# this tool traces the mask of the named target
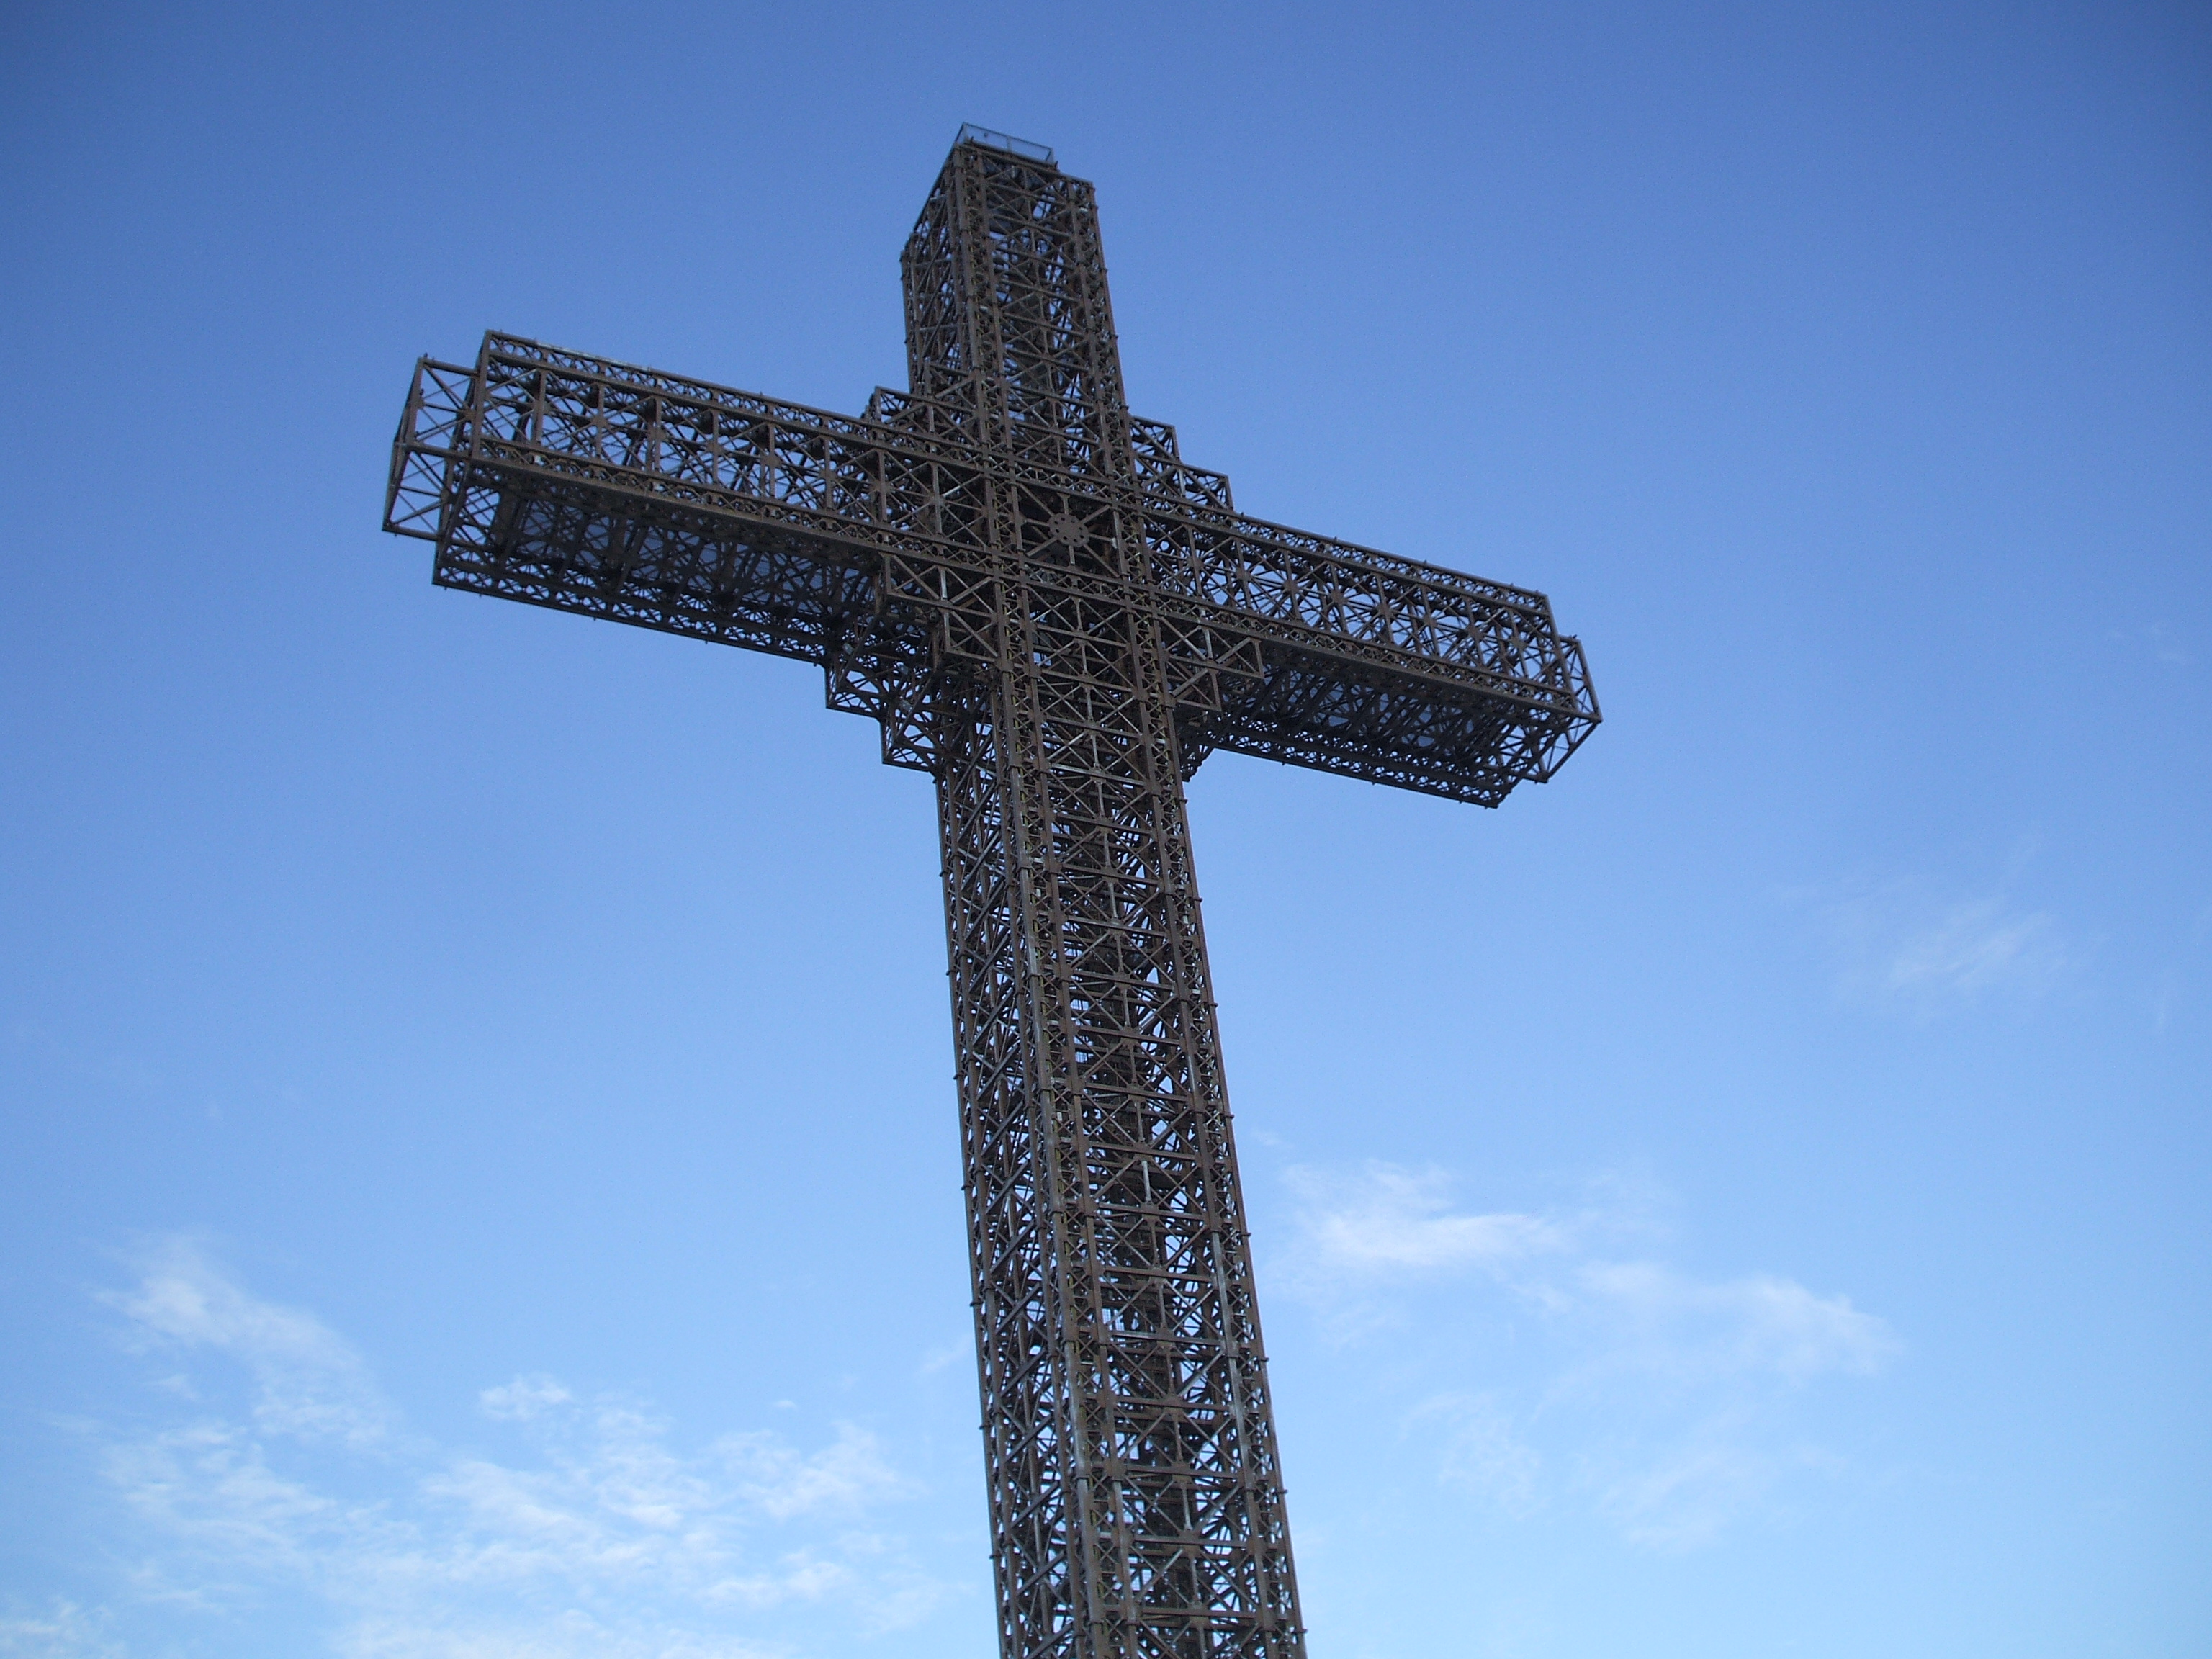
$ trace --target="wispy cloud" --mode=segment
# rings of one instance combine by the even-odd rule
[[[214,1351],[245,1365],[255,1382],[252,1419],[265,1431],[306,1438],[332,1438],[363,1447],[384,1437],[391,1414],[356,1352],[312,1315],[252,1297],[212,1265],[198,1241],[181,1237],[165,1241],[145,1256],[138,1285],[102,1298],[126,1317],[129,1339],[140,1347]]]
[[[1595,1445],[1578,1458],[1574,1486],[1589,1496],[1597,1512],[1631,1542],[1657,1551],[1674,1553],[1710,1544],[1731,1525],[1771,1504],[1786,1481],[1801,1474],[1837,1474],[1842,1471],[1842,1459],[1810,1444],[1775,1443],[1766,1426],[1741,1411],[1720,1411],[1656,1446],[1630,1439]]]
[[[1412,1170],[1372,1162],[1355,1175],[1294,1167],[1286,1176],[1302,1204],[1307,1228],[1319,1254],[1331,1267],[1368,1272],[1409,1271],[1417,1273],[1475,1267],[1497,1273],[1534,1255],[1559,1252],[1569,1244],[1568,1231],[1554,1222],[1521,1213],[1459,1214],[1450,1209],[1449,1177],[1438,1169]]]
[[[1890,991],[1909,994],[1954,992],[1971,994],[1998,987],[2032,991],[2047,987],[2066,963],[2053,921],[2047,914],[2015,912],[1998,900],[1986,899],[1954,906],[1934,923],[1907,934],[1887,951],[1883,981]]]
[[[556,1379],[540,1373],[517,1376],[508,1383],[484,1389],[478,1395],[479,1406],[485,1414],[495,1419],[519,1422],[538,1420],[574,1402],[573,1395]]]
[[[650,1409],[626,1400],[583,1397],[551,1376],[528,1374],[481,1391],[477,1401],[488,1432],[517,1441],[521,1456],[442,1449],[402,1431],[355,1350],[310,1314],[259,1300],[191,1243],[173,1242],[150,1258],[137,1285],[102,1299],[124,1316],[133,1346],[185,1358],[219,1355],[240,1363],[250,1382],[240,1410],[207,1407],[218,1385],[191,1386],[188,1419],[109,1445],[106,1474],[137,1527],[137,1593],[222,1619],[281,1595],[319,1599],[338,1626],[337,1651],[364,1659],[757,1659],[785,1645],[764,1615],[808,1607],[865,1632],[911,1626],[939,1606],[949,1589],[915,1568],[902,1540],[873,1528],[879,1510],[915,1491],[866,1428],[847,1423],[811,1449],[767,1431],[737,1432],[689,1447]],[[0,1640],[40,1654],[13,1626],[0,1622]]]
[[[125,1650],[109,1637],[107,1619],[66,1600],[56,1600],[38,1613],[15,1610],[0,1613],[0,1659],[123,1659]]]
[[[1897,1351],[1897,1341],[1884,1322],[1854,1307],[1847,1296],[1820,1297],[1794,1280],[1764,1273],[1721,1282],[1700,1282],[1654,1261],[1588,1261],[1577,1265],[1573,1279],[1586,1308],[1606,1315],[1613,1336],[1607,1359],[1617,1367],[1686,1381],[1749,1375],[1771,1375],[1796,1384],[1832,1370],[1867,1376],[1881,1369]]]
[[[2042,995],[2058,984],[2075,963],[2056,919],[2046,912],[2023,908],[1997,895],[1941,901],[1916,884],[1899,883],[1857,890],[1826,902],[1821,912],[1838,959],[1838,988],[1855,1000],[1898,1005],[1925,1015],[1946,1007],[1990,998],[2028,999]]]
[[[1407,1413],[1408,1431],[1431,1444],[1439,1481],[1509,1515],[1526,1515],[1553,1503],[1583,1501],[1633,1541],[1660,1549],[1693,1547],[1762,1503],[1792,1474],[1839,1468],[1833,1455],[1792,1439],[1781,1407],[1820,1377],[1874,1375],[1901,1351],[1887,1323],[1840,1295],[1825,1295],[1771,1272],[1705,1279],[1650,1255],[1656,1231],[1643,1217],[1593,1204],[1566,1213],[1458,1211],[1444,1172],[1370,1164],[1355,1171],[1293,1170],[1289,1178],[1300,1203],[1292,1279],[1343,1340],[1356,1341],[1389,1324],[1399,1370],[1421,1372],[1405,1332],[1448,1350],[1456,1329],[1527,1328],[1534,1334],[1510,1374],[1516,1385],[1476,1394],[1449,1388],[1421,1397]],[[1437,1362],[1464,1373],[1455,1354]]]
[[[886,1463],[875,1437],[845,1424],[830,1446],[804,1455],[773,1433],[758,1432],[727,1437],[717,1448],[740,1483],[739,1491],[764,1513],[779,1520],[805,1516],[854,1515],[884,1498],[905,1493],[909,1487]]]

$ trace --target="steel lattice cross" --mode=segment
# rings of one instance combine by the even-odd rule
[[[1223,748],[1487,805],[1554,771],[1599,720],[1579,644],[1557,632],[1544,596],[1237,515],[1224,477],[1183,464],[1171,428],[1127,412],[1091,186],[1059,171],[1048,149],[969,128],[953,148],[902,256],[911,391],[877,391],[859,418],[489,334],[472,366],[420,362],[395,446],[386,528],[434,541],[437,583],[801,659],[825,669],[830,705],[879,720],[884,759],[936,779],[997,1606],[1004,1659],[1292,1659],[1305,1650],[1182,787],[1208,752]]]

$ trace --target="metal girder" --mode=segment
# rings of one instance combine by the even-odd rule
[[[1090,471],[1052,465],[1042,442],[1028,437],[1011,465],[969,434],[979,422],[937,400],[878,391],[866,417],[846,416],[490,334],[473,367],[422,361],[397,441],[387,528],[437,541],[441,583],[803,658],[826,665],[856,616],[887,617],[977,642],[969,620],[988,613],[991,569],[977,543],[995,497],[1016,496],[1020,543],[1037,554],[1039,580],[1153,607],[1196,670],[1188,702],[1208,716],[1183,721],[1188,767],[1217,746],[1493,805],[1518,781],[1548,778],[1597,722],[1598,709],[1578,642],[1558,633],[1543,595],[1265,522],[1229,511],[1227,479],[1180,463],[1171,428],[1140,421],[1138,518],[1148,556],[1134,572],[1111,574],[1054,559],[1056,528],[1109,511],[1088,439],[1053,441]]]
[[[1298,1659],[1305,1649],[1182,784],[1212,748],[1228,749],[1488,805],[1555,771],[1600,717],[1578,643],[1558,633],[1544,596],[1237,514],[1225,477],[1183,462],[1173,428],[1127,410],[1092,190],[1037,147],[963,128],[902,256],[911,389],[877,391],[857,418],[490,333],[472,365],[420,362],[394,449],[386,527],[434,542],[440,584],[798,658],[823,669],[830,705],[878,719],[886,761],[930,771],[937,783],[994,1558],[1005,1659]]]

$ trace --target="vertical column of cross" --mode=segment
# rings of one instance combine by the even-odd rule
[[[993,458],[999,654],[937,748],[988,1460],[1005,1653],[1290,1659],[1304,1648],[1158,622],[1145,592],[1136,490],[1103,260],[1089,186],[1049,167],[964,145],[955,149],[907,252],[909,344],[915,391],[970,410],[976,438]]]
[[[1021,720],[1011,718],[1007,694],[1018,629],[1010,602],[1019,550],[1006,526],[1008,480],[988,465],[987,545],[978,561],[996,567],[993,617],[976,618],[967,636],[994,641],[991,661],[964,679],[972,695],[941,707],[933,735],[988,1486],[1002,1654],[1011,1659],[1099,1653],[1088,1610],[1100,1600],[1095,1530],[1085,1526],[1087,1480],[1065,1339],[1079,1317],[1068,1303],[1070,1247],[1045,1019],[1048,966],[1037,922],[1040,878]],[[977,338],[975,295],[992,281],[988,207],[970,157],[956,149],[927,201],[902,258],[911,391],[938,404],[989,457],[1003,454],[1009,403],[993,341]]]

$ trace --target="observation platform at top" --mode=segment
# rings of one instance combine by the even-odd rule
[[[982,667],[1006,650],[1003,607],[1010,584],[1151,611],[1162,625],[1185,776],[1218,748],[1493,806],[1518,782],[1550,778],[1601,719],[1579,641],[1559,632],[1543,593],[1269,522],[1236,511],[1226,476],[1183,462],[1173,426],[1127,416],[1128,471],[1069,460],[1072,443],[979,443],[973,405],[880,387],[856,417],[489,332],[471,364],[421,359],[395,440],[386,528],[434,542],[439,584],[793,657],[824,668],[832,706],[884,721],[886,761],[930,769],[928,750],[893,732],[916,683],[958,661]],[[1040,188],[1090,192],[1057,171],[1048,148],[969,126],[957,142],[1051,173]]]
[[[997,149],[1030,163],[1056,168],[1055,153],[1050,147],[988,129],[971,123],[963,123],[956,139],[956,144],[974,143],[988,149]]]

